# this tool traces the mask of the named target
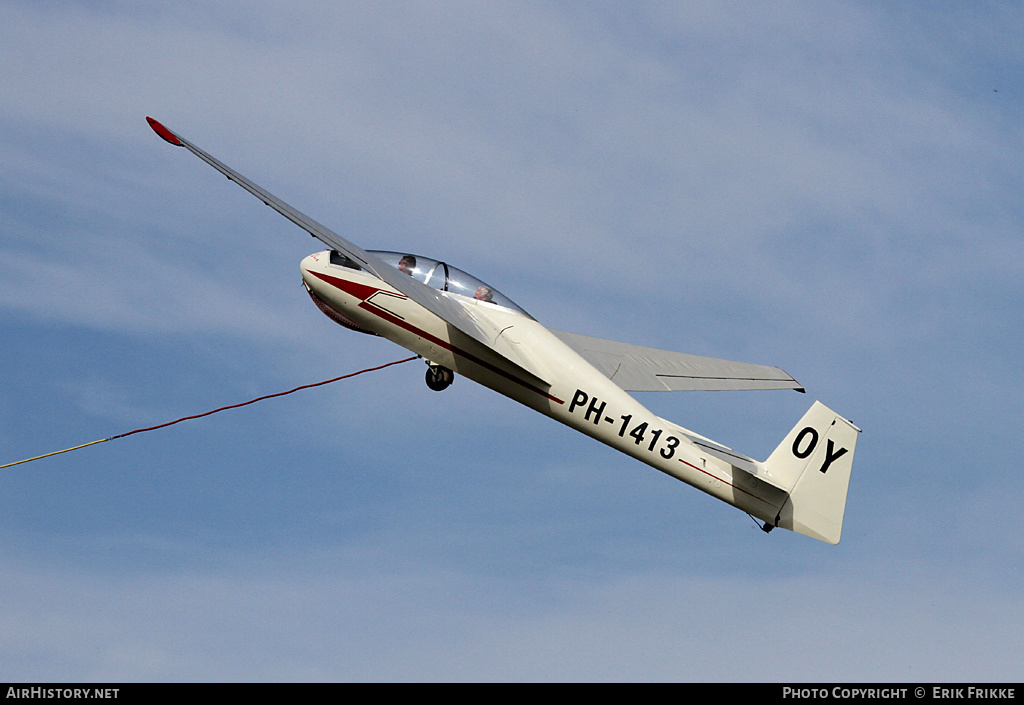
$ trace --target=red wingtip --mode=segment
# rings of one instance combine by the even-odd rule
[[[163,139],[169,143],[176,146],[183,146],[181,142],[178,138],[159,122],[150,117],[146,117],[147,121],[154,131]]]

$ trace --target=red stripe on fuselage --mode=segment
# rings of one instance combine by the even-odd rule
[[[451,343],[413,325],[391,313],[367,303],[367,299],[379,291],[395,296],[407,297],[390,291],[317,272],[311,270],[312,274],[323,281],[360,300],[359,307],[393,324],[417,335],[492,372],[541,395],[558,404],[564,404],[564,401],[478,357],[467,351],[452,345]]]
[[[317,272],[311,272],[315,276],[350,295],[364,301],[378,291],[382,291],[380,288],[358,283],[345,279],[335,277]]]

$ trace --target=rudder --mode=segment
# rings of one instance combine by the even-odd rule
[[[860,429],[817,400],[764,463],[766,470],[783,486],[789,489],[789,496],[776,519],[775,525],[836,545],[840,539],[855,446]]]

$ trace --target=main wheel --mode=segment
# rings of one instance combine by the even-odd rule
[[[426,384],[432,391],[442,391],[448,388],[452,383],[454,379],[454,374],[452,370],[438,365],[432,365],[428,367],[425,377]]]

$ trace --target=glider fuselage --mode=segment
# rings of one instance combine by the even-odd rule
[[[779,526],[834,544],[840,541],[854,450],[860,429],[817,400],[763,463],[655,416],[629,395],[628,391],[803,389],[800,383],[779,368],[666,351],[545,328],[506,297],[474,277],[440,261],[394,252],[367,251],[288,204],[149,116],[148,124],[164,141],[187,150],[330,248],[302,260],[303,281],[318,307],[333,320],[355,330],[380,335],[420,355],[430,364],[425,381],[435,391],[451,385],[454,371],[764,520],[765,532]]]
[[[329,317],[348,327],[379,335],[423,357],[430,363],[443,366],[531,408],[770,523],[774,523],[788,494],[751,474],[706,453],[693,443],[694,433],[655,415],[535,320],[522,313],[462,296],[448,294],[488,323],[511,348],[528,360],[532,369],[541,370],[550,384],[523,374],[522,367],[509,364],[507,358],[456,329],[381,280],[362,270],[331,263],[328,251],[307,256],[300,265],[304,284],[318,305]]]

